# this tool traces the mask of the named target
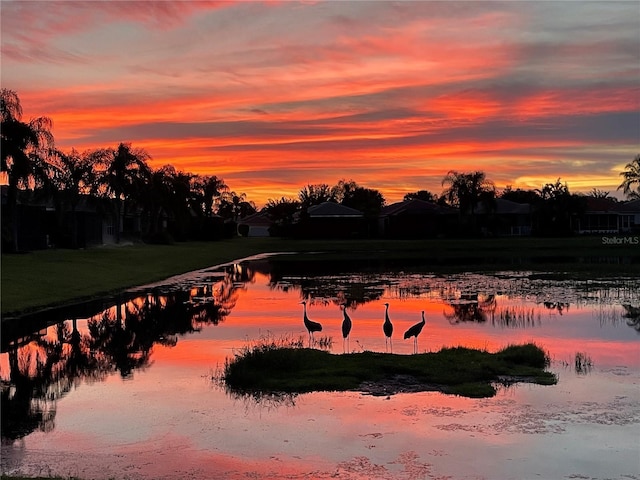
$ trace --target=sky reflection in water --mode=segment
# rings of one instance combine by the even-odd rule
[[[50,421],[17,440],[7,439],[3,415],[2,472],[105,478],[241,478],[254,474],[262,478],[569,478],[581,475],[591,478],[640,478],[637,433],[640,420],[638,319],[626,318],[631,307],[640,305],[640,280],[565,282],[542,276],[504,273],[496,275],[465,274],[443,277],[409,269],[382,274],[371,269],[337,276],[264,261],[228,268],[228,273],[202,272],[156,285],[155,295],[143,295],[121,307],[125,327],[137,334],[126,337],[130,350],[122,353],[105,329],[117,321],[115,306],[108,314],[75,322],[83,338],[102,333],[99,341],[93,338],[94,366],[101,374],[77,374],[64,391],[64,362],[49,362],[60,380],[47,385],[45,397],[30,403],[49,412]],[[229,397],[211,378],[238,349],[264,336],[308,339],[302,320],[302,299],[308,299],[308,316],[324,325],[321,335],[332,336],[334,353],[343,353],[340,303],[346,301],[353,324],[349,346],[351,351],[384,351],[384,302],[390,302],[389,314],[394,326],[393,353],[411,354],[414,342],[402,339],[402,333],[426,314],[427,323],[418,341],[419,351],[437,351],[443,346],[461,345],[495,350],[509,344],[534,341],[550,352],[560,382],[555,386],[518,385],[499,391],[495,398],[476,400],[432,393],[400,394],[389,398],[365,396],[355,392],[324,392],[297,396],[281,403]],[[35,358],[52,357],[52,351],[32,343],[22,348],[16,358],[21,371],[37,375]],[[174,316],[157,317],[144,331],[156,333],[148,338],[125,313],[148,309],[160,304]],[[577,372],[573,363],[576,352],[586,353],[594,365],[589,371]],[[8,353],[0,354],[2,381],[9,381],[10,361]],[[50,327],[46,337],[55,345],[60,330]],[[177,296],[163,293],[177,287],[187,292]],[[68,321],[65,336],[70,339],[74,327]],[[63,344],[62,357],[70,351],[70,343]]]

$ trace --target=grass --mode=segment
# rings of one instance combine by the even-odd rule
[[[1,283],[1,309],[3,318],[35,310],[99,297],[183,273],[239,259],[259,253],[278,252],[325,252],[315,257],[319,261],[350,259],[374,259],[379,260],[412,259],[428,265],[435,271],[481,270],[486,271],[505,269],[522,270],[534,269],[588,277],[639,273],[640,249],[634,245],[603,245],[600,237],[574,237],[559,239],[518,238],[474,239],[392,240],[297,240],[273,238],[237,238],[213,242],[191,242],[168,245],[136,245],[113,247],[102,247],[84,250],[45,250],[22,254],[2,254]],[[282,261],[300,261],[300,255],[282,256]]]
[[[549,357],[541,348],[533,344],[509,346],[493,354],[486,351],[460,347],[444,348],[438,352],[412,355],[402,355],[370,352],[336,355],[325,351],[303,347],[298,343],[260,342],[239,351],[233,359],[227,361],[222,378],[230,392],[240,395],[249,395],[255,397],[257,393],[268,395],[275,393],[303,393],[315,391],[365,391],[375,394],[389,394],[405,391],[440,391],[444,393],[476,398],[493,396],[496,392],[493,384],[497,382],[508,384],[519,381],[526,381],[546,385],[556,384],[557,377],[544,369],[549,365]]]
[[[583,352],[577,352],[574,359],[575,369],[576,373],[583,374],[589,373],[593,366],[592,360],[590,356]]]

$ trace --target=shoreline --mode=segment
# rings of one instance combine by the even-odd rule
[[[528,238],[400,240],[342,240],[332,241],[310,240],[291,240],[267,237],[263,238],[241,238],[217,242],[192,242],[164,246],[152,245],[136,245],[107,249],[37,251],[22,255],[2,254],[2,322],[53,308],[72,305],[141,289],[149,286],[166,284],[202,272],[234,263],[278,255],[283,262],[306,260],[317,261],[375,260],[380,262],[405,260],[424,263],[436,273],[453,273],[463,271],[522,271],[543,272],[570,278],[619,277],[640,277],[640,247],[626,244],[602,245],[599,237],[573,237],[564,239]]]

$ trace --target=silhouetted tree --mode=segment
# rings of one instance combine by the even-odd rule
[[[403,201],[407,201],[416,199],[435,203],[438,201],[438,197],[434,194],[426,190],[418,190],[420,191],[405,194]]]
[[[191,174],[177,171],[172,165],[166,165],[152,172],[148,182],[144,187],[145,191],[141,199],[148,221],[146,232],[146,238],[151,241],[156,242],[161,238],[165,241],[168,239],[159,235],[165,232],[162,225],[163,221],[171,222],[173,235],[179,239],[187,239],[190,222],[190,200],[191,196],[190,189]]]
[[[107,194],[115,199],[116,229],[116,243],[120,243],[121,225],[121,217],[126,214],[126,200],[131,199],[138,199],[145,186],[149,181],[151,174],[151,170],[147,163],[151,156],[144,149],[132,148],[130,144],[120,143],[116,149],[106,149],[95,152],[94,156],[102,166],[99,181],[105,186]]]
[[[191,184],[192,206],[196,212],[206,217],[211,217],[214,213],[214,205],[217,199],[219,199],[223,193],[228,191],[228,187],[223,180],[215,176],[207,176],[195,175],[192,179]]]
[[[559,178],[553,183],[547,183],[542,188],[537,191],[540,196],[541,200],[536,212],[538,233],[546,235],[552,235],[557,236],[564,235],[568,235],[572,233],[572,221],[573,217],[583,212],[586,205],[584,196],[572,195],[569,191],[568,185],[564,183]]]
[[[640,154],[625,166],[625,170],[619,174],[623,177],[622,183],[618,186],[618,190],[622,189],[627,198],[631,200],[634,199],[640,199]]]
[[[301,205],[299,201],[291,198],[282,197],[276,200],[272,199],[268,199],[265,209],[273,223],[271,230],[271,236],[290,235],[292,227],[296,214],[300,211]]]
[[[606,191],[598,190],[600,189],[593,188],[588,194],[589,197],[598,198],[609,198],[609,196],[610,192]]]
[[[346,206],[362,211],[367,218],[377,218],[385,202],[383,195],[378,190],[361,187],[356,187],[356,188],[346,193],[341,203]]]
[[[349,196],[358,186],[354,180],[347,181],[344,179],[340,179],[337,184],[330,189],[330,198],[339,203],[342,203],[345,197]]]
[[[326,184],[308,184],[300,190],[298,196],[300,201],[303,214],[306,214],[307,209],[312,206],[321,204],[327,201],[335,201],[335,200],[330,187]]]
[[[246,200],[246,193],[237,194],[232,191],[230,192],[225,192],[222,194],[220,204],[218,208],[218,214],[224,218],[236,222],[241,218],[256,213],[256,208],[254,204]]]
[[[485,173],[480,171],[469,173],[463,173],[455,171],[449,171],[442,181],[442,186],[447,186],[442,195],[449,205],[459,207],[462,221],[469,222],[466,227],[473,235],[478,233],[476,213],[476,209],[479,204],[484,204],[487,211],[495,209],[495,188],[492,182],[486,178]]]
[[[68,153],[58,152],[50,170],[50,179],[54,187],[53,195],[58,217],[58,242],[63,234],[62,220],[67,209],[71,209],[71,227],[70,244],[71,248],[77,248],[77,226],[76,209],[83,195],[89,195],[94,187],[96,182],[94,158],[89,152],[80,153],[73,149]]]
[[[8,250],[15,251],[19,250],[17,224],[17,198],[19,188],[39,187],[48,180],[46,159],[50,156],[54,148],[54,139],[51,131],[52,123],[50,119],[44,116],[32,119],[28,123],[22,122],[22,109],[19,97],[15,91],[4,88],[0,90],[0,112],[1,116],[0,135],[1,171],[6,174],[8,186],[7,197],[7,219],[3,219],[3,237]],[[5,233],[4,228],[10,230]]]
[[[541,198],[538,192],[534,190],[523,190],[519,188],[514,190],[511,186],[507,186],[500,195],[500,198],[518,203],[525,204],[535,205],[539,202]]]
[[[486,178],[485,172],[479,171],[468,173],[463,173],[452,170],[448,172],[442,181],[443,186],[448,186],[443,193],[450,205],[457,206],[464,212],[469,212],[473,217],[477,205],[482,201],[486,201],[495,196],[495,188],[492,182]]]

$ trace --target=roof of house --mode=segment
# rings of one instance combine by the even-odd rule
[[[616,210],[620,212],[629,213],[640,213],[640,199],[635,200],[622,203],[616,203]]]
[[[271,220],[269,216],[266,212],[262,211],[247,216],[239,220],[239,224],[242,224],[252,226],[271,226],[273,222]]]
[[[614,199],[606,197],[604,198],[599,198],[588,196],[585,197],[586,205],[586,212],[615,212],[619,210],[620,205]]]
[[[385,216],[404,215],[423,215],[448,214],[457,213],[457,209],[449,207],[438,205],[434,203],[418,199],[404,201],[395,203],[382,208],[381,215]]]
[[[307,212],[311,218],[326,217],[351,217],[355,218],[364,216],[363,212],[343,205],[332,202],[326,202],[312,206],[307,209]]]
[[[493,207],[488,209],[485,203],[479,203],[475,209],[475,213],[480,214],[487,213],[487,210],[497,214],[527,214],[531,213],[531,205],[527,203],[519,203],[500,198],[496,198]]]

